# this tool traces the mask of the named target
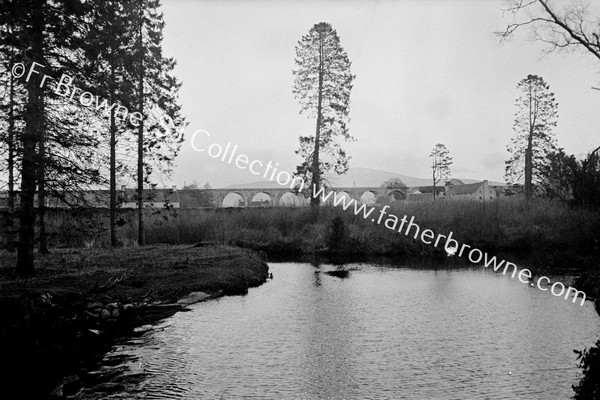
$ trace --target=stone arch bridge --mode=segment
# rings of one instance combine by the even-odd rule
[[[280,188],[237,188],[209,189],[203,190],[210,195],[212,207],[249,207],[272,206],[304,206],[309,204],[309,199],[302,194],[300,194],[289,188],[282,187]],[[397,200],[401,200],[405,199],[409,190],[395,189],[391,189],[379,187],[336,187],[334,188],[326,188],[324,193],[326,197],[329,192],[337,193],[338,198],[341,194],[362,203],[371,204],[375,203],[379,198],[393,198]],[[233,201],[226,199],[237,198],[237,204]],[[327,201],[332,202],[333,195]]]

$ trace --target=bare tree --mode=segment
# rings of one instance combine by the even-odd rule
[[[600,60],[600,19],[591,17],[590,5],[579,1],[562,1],[554,3],[548,0],[507,0],[508,7],[504,11],[512,15],[513,20],[504,30],[496,32],[501,42],[508,40],[518,30],[524,28],[529,30],[531,40],[546,44],[545,53],[549,53],[558,50],[582,50]]]
[[[450,166],[452,163],[452,159],[449,155],[449,151],[444,144],[438,143],[431,152],[430,157],[432,157],[432,170],[433,192],[433,199],[435,200],[437,194],[436,187],[437,183],[441,182],[442,180],[446,181],[450,176]]]

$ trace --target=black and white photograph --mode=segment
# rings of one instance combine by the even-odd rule
[[[600,2],[589,0],[0,0],[0,398],[10,400],[262,399],[267,400],[498,400],[600,399]]]

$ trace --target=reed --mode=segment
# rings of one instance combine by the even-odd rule
[[[146,210],[146,243],[192,244],[200,242],[220,242],[269,252],[299,254],[326,251],[334,244],[338,251],[369,254],[429,254],[438,251],[402,234],[393,232],[353,212],[330,206],[322,206],[317,210],[297,208],[200,209]],[[541,199],[525,202],[516,198],[505,198],[485,203],[466,201],[443,201],[415,203],[395,202],[389,211],[401,218],[403,215],[412,216],[422,229],[430,229],[437,233],[448,234],[451,230],[456,239],[481,249],[510,251],[544,249],[568,249],[582,253],[593,251],[600,237],[600,217],[595,213],[582,209],[573,209],[563,204]],[[103,247],[108,246],[108,214],[104,211],[90,211],[80,214],[56,212],[50,214],[48,224],[54,246]],[[133,210],[121,211],[118,235],[123,245],[134,245],[137,237],[136,215]],[[334,238],[339,232],[343,232],[343,238]]]

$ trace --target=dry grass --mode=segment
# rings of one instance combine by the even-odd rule
[[[318,252],[327,249],[333,240],[340,242],[344,251],[352,253],[379,254],[419,254],[433,252],[433,248],[394,232],[350,212],[324,205],[316,213],[308,208],[276,208],[146,211],[146,243],[192,244],[204,241],[235,245],[275,253],[302,254]],[[563,204],[538,199],[529,203],[511,197],[486,203],[437,201],[433,203],[417,203],[395,202],[389,211],[399,216],[415,217],[415,222],[423,229],[431,229],[437,233],[446,234],[452,231],[454,237],[462,242],[484,249],[516,251],[543,248],[569,249],[584,253],[592,250],[600,237],[600,218],[596,212],[571,209]],[[71,217],[63,213],[51,217],[54,245],[101,247],[108,247],[108,221],[106,213],[93,212],[86,216]],[[137,236],[136,213],[128,212],[121,215],[123,224],[118,233],[123,245],[135,245]],[[332,221],[336,216],[342,218],[345,228],[341,237],[332,237]],[[86,231],[86,218],[93,220],[94,231]]]
[[[192,291],[214,292],[222,290],[226,293],[244,292],[248,286],[257,286],[266,280],[268,266],[253,253],[242,249],[225,246],[211,246],[203,247],[154,245],[145,247],[130,247],[113,250],[97,249],[58,249],[47,255],[37,255],[36,260],[36,276],[25,279],[17,278],[12,267],[14,263],[14,254],[4,253],[0,254],[3,268],[0,268],[0,298],[19,296],[24,293],[51,291],[55,293],[69,293],[88,294],[92,297],[99,293],[114,298],[130,301],[137,301],[144,297],[172,301]]]

